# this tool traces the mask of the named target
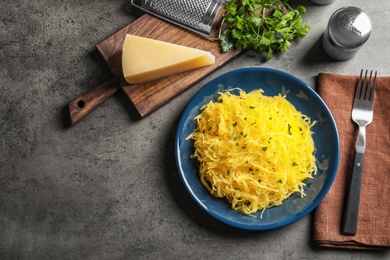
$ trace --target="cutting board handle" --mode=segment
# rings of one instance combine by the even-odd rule
[[[69,106],[70,122],[72,126],[73,126],[79,122],[83,119],[91,112],[101,104],[108,98],[114,94],[119,89],[120,85],[117,80],[114,78],[82,94],[71,101],[70,100]]]

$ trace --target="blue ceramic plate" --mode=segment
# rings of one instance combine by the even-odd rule
[[[192,99],[186,108],[179,123],[175,143],[176,161],[179,173],[186,188],[192,197],[201,208],[217,219],[229,225],[239,228],[251,230],[268,230],[278,228],[292,223],[307,215],[319,204],[326,194],[334,181],[339,161],[339,138],[334,119],[325,103],[317,93],[305,83],[299,79],[287,73],[272,69],[254,67],[235,70],[220,76],[205,85]],[[294,194],[284,201],[282,205],[265,210],[261,219],[259,212],[252,216],[248,216],[232,209],[227,200],[213,197],[200,182],[198,175],[198,164],[196,159],[189,159],[194,150],[192,141],[185,138],[194,131],[196,124],[194,117],[200,113],[200,108],[211,100],[215,101],[219,92],[228,90],[232,88],[240,88],[247,92],[257,89],[264,89],[264,95],[271,96],[281,94],[286,95],[288,101],[292,103],[298,110],[312,119],[318,121],[312,129],[316,150],[315,154],[318,168],[318,173],[313,179],[307,180],[305,190],[306,196],[302,199],[298,194]]]

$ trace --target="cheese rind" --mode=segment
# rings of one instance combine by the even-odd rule
[[[133,84],[142,83],[153,80],[209,65],[215,63],[215,57],[209,52],[197,49],[174,44],[166,42],[133,35],[127,34],[124,41],[122,53],[122,67],[124,77],[128,83]]]

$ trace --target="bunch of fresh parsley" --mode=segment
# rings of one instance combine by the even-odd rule
[[[288,4],[288,0],[232,0],[224,6],[226,13],[224,16],[224,23],[228,26],[223,31],[220,38],[220,42],[222,53],[234,48],[239,50],[244,48],[253,50],[266,55],[266,60],[271,59],[273,53],[278,51],[283,52],[287,51],[291,45],[291,41],[296,37],[304,37],[311,28],[311,25],[302,25],[302,16],[306,11],[306,7],[300,6],[295,9]]]

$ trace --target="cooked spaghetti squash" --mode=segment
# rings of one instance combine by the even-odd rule
[[[201,182],[213,196],[228,199],[233,209],[249,215],[273,206],[281,205],[286,198],[297,192],[304,196],[304,180],[313,177],[317,170],[314,152],[315,148],[311,129],[314,124],[309,117],[302,114],[283,96],[264,96],[262,90],[257,90],[247,93],[242,90],[238,90],[238,95],[232,94],[232,90],[220,94],[216,102],[210,102],[202,107],[200,114],[195,117],[197,123],[196,130],[186,139],[193,139],[195,149],[192,158],[196,158],[199,162],[199,173]]]

